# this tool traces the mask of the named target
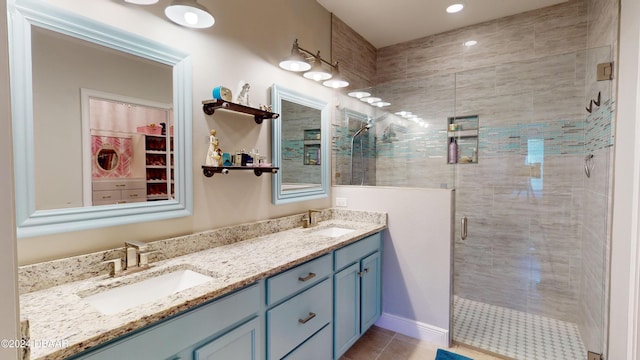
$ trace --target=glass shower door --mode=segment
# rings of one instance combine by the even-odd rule
[[[609,206],[608,206],[611,148],[611,120],[612,116],[611,81],[594,81],[597,64],[611,58],[610,48],[569,53],[456,73],[455,117],[477,116],[479,121],[477,162],[455,164],[456,212],[456,229],[454,249],[454,299],[453,340],[518,359],[526,359],[545,354],[545,358],[584,359],[587,351],[604,352],[605,307]],[[460,221],[464,217],[468,219],[466,240],[461,240]],[[584,107],[601,96],[589,114]],[[559,335],[564,339],[560,344],[555,340]],[[585,167],[590,170],[590,178],[586,176]]]

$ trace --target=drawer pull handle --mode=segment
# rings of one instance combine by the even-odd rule
[[[130,197],[138,197],[138,194],[130,194]]]
[[[119,187],[126,187],[126,184],[117,184],[114,186]]]
[[[312,319],[316,316],[316,314],[312,312],[309,312],[309,315],[304,319],[298,319],[299,323],[304,324],[311,320]]]
[[[298,280],[302,282],[305,282],[315,277],[316,275],[316,274],[312,272],[308,272],[310,273],[307,276],[303,277],[299,277]]]
[[[102,199],[109,199],[112,197],[110,196],[102,196]]]

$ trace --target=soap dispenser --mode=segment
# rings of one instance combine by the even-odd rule
[[[448,163],[453,164],[457,163],[458,159],[457,160],[458,154],[458,146],[456,141],[455,138],[451,138],[450,141],[448,148]]]

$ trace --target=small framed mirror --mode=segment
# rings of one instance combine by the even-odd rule
[[[274,204],[280,204],[328,197],[329,177],[329,158],[330,154],[329,143],[330,135],[328,102],[305,95],[278,85],[272,85],[272,102],[274,111],[281,116],[273,121],[272,143],[273,163],[281,170],[274,176],[273,183],[272,199]]]
[[[114,171],[118,167],[120,156],[117,150],[110,144],[104,144],[98,151],[95,156],[96,165],[100,170],[108,172]]]

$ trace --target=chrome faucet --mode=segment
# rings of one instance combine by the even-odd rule
[[[148,255],[156,251],[147,251],[148,247],[148,244],[142,242],[134,241],[125,241],[125,256],[126,270],[131,270],[140,268],[144,268],[148,267]]]
[[[317,222],[318,221],[314,222],[313,219],[312,214],[315,213],[320,213],[321,211],[322,210],[317,210],[312,209],[308,210],[308,217],[303,220],[303,227],[307,228],[308,227],[314,226]]]
[[[123,267],[121,258],[109,260],[101,262],[108,264],[113,264],[110,270],[110,276],[115,277],[120,276],[139,271],[149,268],[149,255],[159,251],[147,251],[148,247],[148,244],[136,241],[125,241],[125,250],[124,267]]]

